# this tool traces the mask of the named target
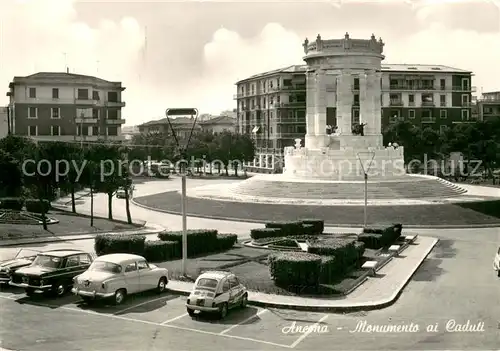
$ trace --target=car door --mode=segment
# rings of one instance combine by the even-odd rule
[[[139,290],[142,291],[153,289],[157,284],[158,279],[157,278],[155,274],[151,269],[146,261],[147,260],[139,260],[137,263],[139,274]]]
[[[125,264],[124,277],[125,282],[125,286],[124,286],[127,290],[128,293],[134,293],[138,291],[139,291],[140,282],[139,273],[138,269],[137,264],[134,260],[133,262],[129,262]]]
[[[61,278],[63,278],[66,284],[71,285],[73,284],[73,277],[79,274],[80,268],[80,259],[79,254],[75,254],[67,257],[63,268],[61,271]]]
[[[240,301],[243,294],[243,290],[241,285],[237,278],[234,276],[230,276],[228,279],[230,286],[231,305],[233,306],[239,304]]]

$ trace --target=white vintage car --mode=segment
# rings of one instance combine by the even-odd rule
[[[159,293],[165,292],[168,281],[168,270],[148,263],[144,257],[131,254],[110,254],[101,256],[95,259],[88,269],[83,273],[75,277],[72,292],[80,297],[87,302],[101,298],[111,298],[117,305],[122,303],[125,299],[127,295],[148,290],[157,289]]]
[[[197,278],[192,291],[187,300],[186,308],[189,315],[194,316],[196,311],[212,313],[217,313],[220,318],[225,318],[229,309],[237,307],[246,307],[248,299],[248,294],[247,290],[239,281],[235,275],[230,272],[220,271],[210,271],[202,274]]]
[[[497,276],[500,277],[500,247],[499,247],[495,256],[493,266],[494,270],[498,271],[497,272]]]

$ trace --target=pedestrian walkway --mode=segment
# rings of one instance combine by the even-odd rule
[[[413,244],[403,251],[404,257],[395,257],[386,265],[379,270],[376,277],[371,277],[345,298],[316,298],[276,295],[249,291],[249,303],[262,306],[281,308],[292,308],[308,310],[336,310],[340,311],[362,309],[375,309],[385,307],[395,302],[401,291],[437,243],[437,239],[431,237],[419,236]],[[167,286],[171,291],[184,294],[191,292],[193,288],[193,283],[171,280]]]

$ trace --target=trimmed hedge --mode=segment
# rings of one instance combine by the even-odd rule
[[[324,220],[316,219],[303,219],[300,221],[304,224],[302,225],[312,225],[314,229],[313,229],[311,234],[316,234],[318,235],[323,233],[324,231]]]
[[[366,248],[376,250],[382,248],[383,246],[382,234],[364,233],[363,233],[358,236],[358,242],[360,242],[364,243]]]
[[[397,240],[401,236],[402,230],[402,224],[398,224],[388,225],[382,225],[366,228],[363,229],[363,233],[370,234],[376,234],[381,235],[381,246],[387,246],[391,244]]]
[[[142,235],[131,235],[121,234],[117,235],[113,234],[99,234],[95,237],[94,248],[95,251],[98,256],[115,253],[127,253],[139,255],[143,256],[145,249],[145,243],[146,237]]]
[[[191,257],[212,252],[217,251],[218,247],[218,242],[217,238],[218,230],[207,229],[205,230],[187,230],[187,253],[189,257]],[[164,231],[158,234],[158,238],[163,241],[173,241],[178,242],[182,249],[182,231]]]
[[[217,250],[219,251],[223,251],[228,250],[233,247],[236,243],[238,239],[238,238],[236,234],[217,234]]]
[[[317,286],[319,282],[322,258],[318,255],[301,252],[281,252],[279,253],[274,253],[268,256],[268,264],[271,277],[277,285],[288,288],[292,286]]]
[[[303,224],[303,232],[302,230],[303,235],[310,235],[321,234],[316,232],[317,228],[312,224]]]
[[[153,262],[159,262],[168,261],[181,258],[181,254],[180,250],[179,243],[174,241],[165,241],[158,240],[154,241],[146,241],[144,249],[144,256],[148,261]]]
[[[269,228],[265,227],[267,228],[261,228],[253,229],[250,231],[250,235],[252,239],[257,240],[257,239],[270,238],[282,237],[285,236],[280,228]]]
[[[358,261],[358,252],[355,247],[356,239],[344,239],[337,238],[333,239],[328,239],[310,243],[308,247],[308,253],[324,256],[335,256],[335,265],[339,266],[334,270],[343,272]]]
[[[42,213],[47,213],[50,209],[51,206],[49,201],[45,199],[41,201],[37,199],[27,199],[25,203],[26,210],[29,212],[41,214]]]
[[[300,248],[300,245],[295,240],[287,238],[282,239],[282,240],[275,242],[271,245],[270,246],[278,247],[293,248]]]
[[[365,250],[365,243],[364,243],[360,241],[356,241],[354,245],[358,256],[358,260],[359,260],[363,257]]]
[[[12,198],[1,198],[0,201],[0,208],[3,209],[8,209],[12,210],[21,211],[24,205],[24,199],[16,197]]]
[[[320,275],[319,280],[320,284],[328,284],[334,282],[340,278],[341,274],[340,265],[337,260],[334,256],[321,256],[321,262]]]
[[[281,229],[282,235],[283,236],[288,236],[299,235],[303,234],[303,222],[299,221],[283,221],[279,222],[269,222],[265,223],[265,227],[268,228],[277,228]]]
[[[452,204],[461,208],[468,209],[474,211],[479,212],[485,215],[488,215],[493,217],[500,218],[500,200],[490,200],[492,201],[470,202]]]

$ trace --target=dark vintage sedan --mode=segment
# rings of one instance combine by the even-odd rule
[[[71,249],[61,249],[43,252],[38,254],[31,265],[19,269],[12,274],[11,285],[24,288],[28,296],[32,295],[37,291],[48,293],[58,296],[64,295],[72,286],[74,277],[86,271],[89,267],[93,259],[91,255],[83,251]]]
[[[33,261],[37,255],[41,251],[30,249],[23,249],[25,248],[19,250],[15,256],[11,259],[0,262],[0,284],[8,284],[11,279],[12,274],[18,269],[24,267],[31,265]]]

